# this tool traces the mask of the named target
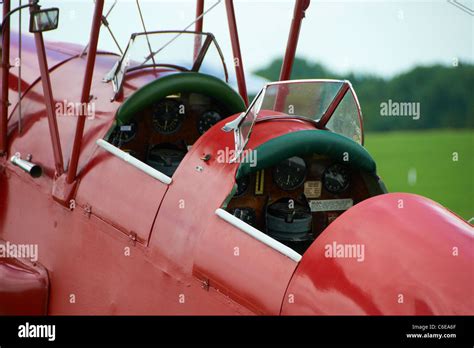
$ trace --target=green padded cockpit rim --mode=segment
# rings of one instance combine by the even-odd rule
[[[246,107],[244,102],[240,95],[235,91],[225,82],[213,76],[205,74],[193,72],[182,72],[168,75],[157,79],[145,85],[139,89],[124,101],[117,113],[115,125],[124,125],[129,124],[138,112],[150,106],[157,101],[177,93],[197,93],[206,95],[211,97],[223,108],[228,112],[228,116],[245,111]]]
[[[376,165],[374,160],[364,147],[350,139],[344,136],[325,130],[305,130],[288,133],[270,140],[262,144],[254,149],[256,158],[256,165],[252,166],[250,161],[246,161],[246,155],[242,159],[236,175],[236,180],[259,170],[271,167],[279,163],[285,159],[295,156],[303,156],[315,153],[327,156],[335,160],[366,172],[370,174],[376,174]]]

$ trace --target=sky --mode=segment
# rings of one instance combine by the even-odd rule
[[[334,1],[311,1],[302,25],[297,55],[322,64],[340,74],[351,72],[372,74],[389,77],[399,74],[415,66],[437,64],[450,65],[458,61],[474,62],[474,16],[446,0],[418,1],[360,1],[356,0]],[[234,0],[243,58],[243,65],[247,74],[267,65],[271,60],[284,54],[295,1],[281,0],[253,1],[246,0]],[[84,44],[88,41],[89,31],[93,10],[93,0],[40,0],[43,7],[56,6],[60,8],[60,25],[58,30],[43,34],[46,40],[66,41]],[[158,30],[183,29],[195,19],[195,0],[140,0],[147,30]],[[129,0],[119,0],[108,18],[111,28],[121,45],[125,46],[132,32],[143,31],[135,1]],[[204,17],[204,30],[213,33],[222,49],[227,63],[232,62],[232,53],[225,12],[225,5],[223,0]],[[117,51],[107,29],[102,27],[99,46],[103,49]],[[474,10],[474,0],[449,0],[454,1]],[[26,33],[28,16],[25,11],[23,17],[23,26]],[[219,0],[205,0],[207,9]],[[18,28],[18,16],[14,17],[12,25]],[[114,0],[106,0],[106,10]],[[13,6],[20,0],[12,0]]]

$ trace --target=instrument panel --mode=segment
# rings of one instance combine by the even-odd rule
[[[339,163],[335,163],[324,170],[322,177],[322,182],[324,187],[327,191],[335,194],[343,192],[347,189],[350,183],[350,173],[349,169],[345,166]]]
[[[178,99],[164,99],[158,102],[153,105],[152,110],[152,125],[155,132],[165,135],[176,133],[181,127],[184,122],[186,108],[184,103]]]
[[[183,93],[169,96],[154,103],[137,114],[130,124],[121,126],[113,130],[108,138],[109,142],[158,170],[171,177],[188,151],[189,147],[193,145],[198,138],[214,125],[230,114],[213,98],[195,93]]]
[[[295,189],[299,187],[304,183],[306,176],[307,172],[306,163],[302,158],[298,157],[292,157],[283,161],[279,164],[273,168],[272,175],[274,183],[281,189],[286,191],[290,191]]]
[[[291,157],[270,168],[264,169],[237,180],[237,190],[227,206],[228,211],[263,232],[298,251],[302,252],[325,228],[341,214],[353,205],[369,197],[368,190],[359,171],[354,169],[343,163],[336,162],[324,156],[314,154],[306,157]]]

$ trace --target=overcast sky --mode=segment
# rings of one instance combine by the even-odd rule
[[[474,17],[445,0],[427,1],[347,1],[312,1],[303,23],[297,54],[323,64],[339,73],[353,72],[368,72],[387,77],[407,70],[414,66],[439,63],[449,65],[455,60],[474,62]],[[280,0],[256,1],[235,0],[235,5],[245,70],[251,72],[269,63],[273,58],[281,56],[284,52],[292,14],[294,1]],[[93,0],[65,0],[61,1],[41,0],[43,7],[58,6],[61,10],[59,31],[45,33],[45,39],[70,41],[85,44],[88,38],[93,6]],[[140,0],[148,30],[184,29],[194,19],[195,1]],[[132,32],[142,31],[135,1],[119,0],[109,19],[112,30],[124,47]],[[204,22],[204,30],[214,33],[225,54],[227,63],[231,62],[231,48],[223,1],[206,16]],[[103,27],[99,47],[114,50],[114,45],[107,31]],[[474,10],[474,0],[457,0],[465,6]],[[206,0],[207,9],[218,0]],[[106,9],[114,2],[106,0]],[[26,12],[23,18],[26,26],[27,18]],[[14,6],[19,0],[12,0]]]

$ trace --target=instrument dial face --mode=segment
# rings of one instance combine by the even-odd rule
[[[254,209],[250,208],[242,207],[244,208],[235,207],[237,208],[234,208],[229,211],[230,213],[246,223],[254,227],[255,227],[256,223],[256,213]]]
[[[152,123],[154,130],[162,134],[172,134],[179,130],[183,122],[185,114],[184,111],[184,105],[175,100],[170,99],[166,99],[161,101],[154,105],[152,112]]]
[[[293,190],[303,184],[306,177],[306,163],[302,158],[298,157],[292,157],[283,161],[279,164],[273,169],[273,179],[275,183],[280,189],[288,191],[289,190]]]
[[[161,148],[158,146],[154,146],[156,147],[152,147],[148,154],[146,163],[156,169],[168,176],[172,177],[186,153],[185,151],[180,149],[166,148]]]
[[[323,174],[323,182],[324,188],[328,191],[332,193],[338,193],[342,192],[348,188],[350,181],[350,174],[349,169],[345,166],[337,163],[332,165],[325,170]]]
[[[237,187],[236,193],[233,195],[236,197],[240,196],[246,192],[248,188],[250,181],[250,177],[248,176],[246,176],[241,178],[236,181]]]
[[[110,137],[112,143],[116,146],[120,147],[120,146],[129,142],[134,139],[137,133],[138,125],[134,120],[130,124],[124,125],[117,127],[116,128],[112,133]]]
[[[221,119],[221,115],[216,111],[214,111],[210,110],[212,111],[207,111],[203,113],[200,117],[198,121],[198,125],[197,126],[199,134],[203,134],[214,125],[220,121]]]

